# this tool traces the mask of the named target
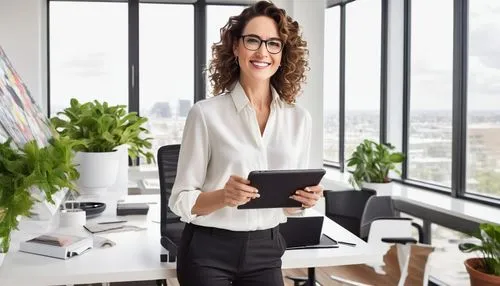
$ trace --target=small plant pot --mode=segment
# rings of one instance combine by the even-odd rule
[[[364,182],[362,185],[363,188],[374,190],[376,191],[377,196],[388,196],[392,195],[393,182],[385,183],[368,183]]]
[[[77,152],[75,159],[75,164],[77,165],[77,169],[80,174],[80,177],[77,182],[78,190],[83,194],[98,194],[105,191],[114,184],[117,178],[119,162],[118,152]]]
[[[482,258],[471,258],[466,260],[465,260],[464,264],[469,274],[471,286],[496,286],[500,285],[500,276],[493,275],[482,272]]]
[[[1,248],[0,250],[0,267],[1,267],[5,258],[6,254],[7,253],[2,252]],[[0,238],[0,245],[2,244],[3,240],[3,238]]]

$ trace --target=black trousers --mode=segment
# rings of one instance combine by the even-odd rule
[[[284,286],[281,268],[281,258],[286,248],[286,244],[277,227],[271,229],[245,232],[233,231],[199,226],[192,224],[186,224],[178,251],[177,270],[178,279],[181,286],[263,286]]]

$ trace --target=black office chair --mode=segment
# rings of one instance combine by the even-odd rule
[[[388,196],[374,196],[370,197],[366,203],[365,209],[363,213],[361,218],[360,231],[360,238],[367,240],[370,232],[371,223],[377,220],[389,219],[396,220],[411,220],[411,219],[398,216],[395,210],[393,202],[392,197]],[[424,235],[422,226],[414,222],[411,222],[412,227],[416,229],[418,233],[418,242],[423,244],[423,239]]]
[[[325,215],[352,233],[359,237],[360,233],[361,220],[365,207],[366,203],[370,197],[376,195],[376,190],[364,189],[360,191],[356,190],[333,191],[327,190],[324,191],[325,203]]]
[[[172,262],[176,261],[177,250],[185,224],[181,222],[179,217],[172,212],[168,206],[168,203],[177,172],[177,167],[180,149],[180,144],[176,144],[174,145],[168,145],[160,147],[158,151],[157,157],[160,185],[160,197],[161,207],[160,221],[161,245],[168,250],[168,254],[161,254],[159,259],[163,262],[167,261]]]

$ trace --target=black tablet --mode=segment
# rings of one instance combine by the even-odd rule
[[[301,207],[301,203],[289,198],[296,190],[303,189],[306,187],[318,185],[325,173],[325,169],[297,169],[295,170],[277,170],[255,171],[250,172],[248,176],[251,185],[259,190],[260,198],[254,199],[243,205],[238,206],[238,209],[278,208],[289,207]]]

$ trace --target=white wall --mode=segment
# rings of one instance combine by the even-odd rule
[[[4,50],[16,70],[28,87],[32,95],[46,113],[47,107],[47,4],[47,0],[0,0],[0,45]]]

